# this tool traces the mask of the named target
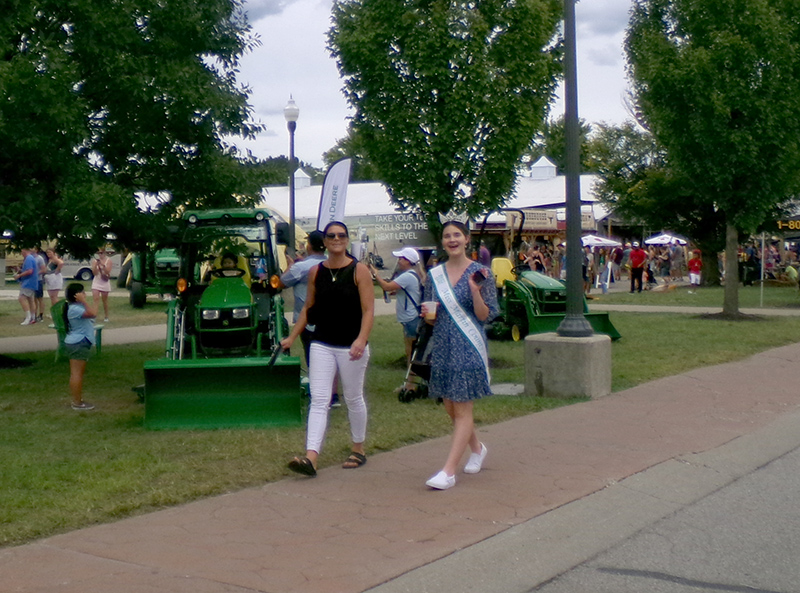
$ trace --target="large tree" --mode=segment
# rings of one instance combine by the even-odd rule
[[[672,171],[680,178],[686,193],[723,218],[726,228],[726,287],[723,313],[738,314],[738,276],[736,250],[739,234],[755,230],[777,206],[795,194],[800,186],[800,83],[800,0],[635,0],[625,43],[636,103],[658,143],[666,150]]]
[[[716,211],[711,203],[691,191],[691,183],[672,167],[667,154],[651,133],[640,125],[630,121],[617,125],[598,124],[590,142],[590,165],[596,172],[598,180],[593,189],[598,198],[625,221],[655,229],[666,229],[688,237],[701,249],[704,263],[704,282],[708,284],[720,284],[717,255],[725,246],[725,222],[720,212]]]
[[[337,141],[336,145],[323,154],[323,160],[327,168],[340,159],[348,157],[352,159],[352,163],[350,179],[355,182],[374,181],[380,181],[380,174],[373,165],[366,153],[363,143],[359,134],[354,131],[352,127],[349,126],[347,136]]]
[[[334,24],[329,33],[329,47],[345,80],[345,95],[356,111],[352,124],[369,159],[398,205],[420,209],[430,216],[454,208],[475,215],[496,207],[512,193],[520,158],[543,121],[560,73],[559,52],[555,40],[563,6],[559,0],[486,0],[481,2],[446,0],[337,0],[333,7]]]
[[[533,163],[543,156],[545,156],[556,165],[559,174],[565,174],[566,166],[566,133],[565,116],[561,114],[558,118],[546,121],[534,137],[524,157],[529,163]],[[593,148],[590,139],[593,128],[581,118],[578,123],[580,152],[580,169],[582,173],[590,171],[593,163],[590,152]]]
[[[245,90],[234,80],[239,57],[253,42],[239,0],[16,0],[0,14],[0,184],[0,226],[16,231],[18,244],[53,238],[79,256],[113,232],[123,244],[133,245],[158,238],[162,224],[182,208],[225,205],[255,197],[260,187],[256,168],[245,167],[225,138],[253,133]],[[143,195],[170,199],[157,213],[143,214],[136,206]]]

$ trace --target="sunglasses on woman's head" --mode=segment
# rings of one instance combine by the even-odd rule
[[[330,233],[326,233],[325,237],[328,239],[336,239],[334,238],[342,239],[346,239],[348,238],[348,234],[343,232],[339,233],[332,233],[328,232]]]

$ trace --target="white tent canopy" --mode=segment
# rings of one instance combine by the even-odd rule
[[[612,239],[595,235],[586,235],[581,238],[582,243],[585,248],[587,246],[592,247],[616,247],[621,246],[621,243]]]
[[[680,237],[666,233],[658,234],[647,239],[643,242],[648,245],[667,245],[672,244],[676,242],[682,245],[686,245],[687,241]]]

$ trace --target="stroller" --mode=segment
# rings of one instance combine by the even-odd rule
[[[430,377],[430,359],[432,344],[430,340],[434,326],[422,321],[418,329],[411,360],[406,373],[404,383],[398,395],[398,400],[402,403],[409,403],[416,399],[423,399],[428,397],[428,388],[427,384]],[[410,384],[413,387],[407,388]]]

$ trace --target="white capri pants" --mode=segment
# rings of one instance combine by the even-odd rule
[[[311,398],[308,416],[307,449],[319,453],[326,433],[330,403],[332,395],[333,384],[337,371],[342,382],[344,402],[347,406],[352,442],[361,444],[366,439],[367,409],[363,391],[365,373],[370,355],[368,344],[359,360],[350,360],[350,347],[334,347],[314,341],[310,347],[309,382]]]

